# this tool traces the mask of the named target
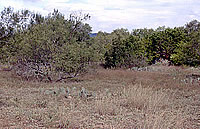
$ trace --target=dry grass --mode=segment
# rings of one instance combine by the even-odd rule
[[[83,81],[62,83],[46,83],[20,80],[19,78],[13,76],[11,72],[0,71],[0,127],[3,128],[122,128],[155,129],[160,128],[164,129],[171,128],[189,128],[198,129],[200,126],[200,86],[197,84],[194,85],[181,83],[178,79],[173,79],[175,75],[178,78],[182,78],[184,74],[189,73],[184,70],[175,68],[163,67],[164,71],[152,72],[138,72],[123,70],[108,70],[100,69],[95,73],[91,73],[85,76],[78,78]],[[86,98],[77,96],[79,94],[59,94],[55,93],[47,95],[45,91],[52,91],[61,87],[72,90],[75,86],[77,91],[83,87],[96,94],[95,96]]]

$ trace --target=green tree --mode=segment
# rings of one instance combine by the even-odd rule
[[[62,73],[62,78],[65,78],[67,75],[72,77],[76,76],[85,70],[90,61],[93,61],[94,52],[91,46],[89,34],[91,31],[91,27],[87,23],[83,23],[83,21],[88,20],[90,16],[86,14],[78,16],[79,15],[70,15],[70,19],[65,19],[64,15],[63,15],[57,10],[53,10],[55,11],[44,18],[37,15],[32,16],[37,19],[33,23],[33,19],[30,23],[23,31],[16,31],[12,38],[9,39],[9,44],[3,47],[12,60],[16,62],[20,62],[23,66],[23,67],[27,67],[27,65],[32,65],[27,68],[31,68],[37,71],[37,73],[41,73],[45,76],[50,80],[52,80],[50,74]],[[44,71],[41,71],[42,68],[48,66],[52,66]]]
[[[182,27],[182,30],[184,30],[184,38],[182,37],[180,37],[184,39],[181,43],[177,43],[177,46],[179,47],[176,48],[174,53],[171,58],[175,65],[176,64],[180,65],[182,64],[194,66],[196,66],[200,65],[200,37],[200,22],[196,21],[198,20],[193,20],[185,25],[185,27]]]
[[[161,58],[164,59],[171,61],[173,61],[174,58],[171,58],[171,55],[174,54],[175,50],[178,47],[184,42],[185,42],[185,38],[186,36],[183,29],[181,28],[176,28],[176,27],[172,29],[172,28],[159,27],[159,28],[155,30],[155,31],[148,39],[146,50],[146,54],[148,59],[149,59],[150,63],[154,63],[157,60]]]
[[[110,49],[112,41],[112,37],[111,34],[104,32],[100,32],[102,31],[98,32],[96,37],[91,38],[91,43],[92,43],[91,45],[93,46],[93,50],[95,50],[97,54],[96,58],[98,62],[104,63],[105,59],[104,54],[105,56],[106,51]]]
[[[130,35],[127,29],[123,29],[123,28],[121,29],[117,29],[113,31],[110,35],[110,42],[105,54],[105,66],[109,68],[114,67],[122,67],[124,60],[124,40]]]
[[[33,25],[42,22],[44,18],[41,15],[33,13],[28,10],[23,10],[15,12],[14,13],[14,9],[10,7],[6,8],[4,8],[0,15],[0,61],[2,62],[9,61],[6,59],[10,57],[10,55],[13,55],[16,50],[16,44],[14,44],[10,41],[16,40],[20,40],[15,37],[19,37],[20,33],[22,33],[28,29]]]
[[[126,68],[135,66],[136,67],[141,67],[145,65],[146,65],[146,63],[144,55],[144,44],[143,40],[145,31],[139,30],[133,30],[132,34],[130,35],[128,31],[124,29],[119,29],[121,30],[116,30],[111,33],[112,36],[113,34],[112,44],[111,44],[109,49],[106,51],[105,56],[105,65],[110,68],[113,67],[122,67]],[[140,32],[142,33],[139,33]]]

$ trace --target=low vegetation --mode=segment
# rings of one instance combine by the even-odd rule
[[[20,78],[7,71],[0,71],[0,78],[0,126],[3,128],[137,128],[141,129],[146,128],[161,128],[165,129],[170,128],[199,128],[200,124],[199,117],[200,119],[200,90],[199,83],[187,83],[180,81],[188,75],[198,74],[189,68],[172,67],[164,66],[154,66],[154,71],[111,70],[99,69],[95,72],[91,72],[76,79],[68,80],[63,80],[63,82],[51,83],[47,83],[35,81],[27,81]]]

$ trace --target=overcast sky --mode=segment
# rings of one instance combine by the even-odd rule
[[[127,28],[131,31],[132,29],[141,28],[156,28],[159,26],[168,26],[166,27],[182,26],[188,22],[195,19],[200,20],[200,0],[0,0],[0,9],[3,10],[3,8],[9,6],[14,7],[15,10],[23,9],[27,9],[46,15],[51,12],[52,12],[54,8],[59,10],[59,11],[67,16],[72,12],[77,11],[81,11],[84,13],[88,13],[91,15],[91,19],[88,22],[92,28],[94,32],[103,31],[110,32],[115,29],[120,28]]]

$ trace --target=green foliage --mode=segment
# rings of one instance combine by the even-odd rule
[[[200,22],[196,21],[198,20],[194,20],[187,24],[186,24],[184,28],[181,28],[185,30],[184,35],[185,33],[184,37],[186,37],[178,44],[177,42],[177,47],[174,52],[174,53],[171,57],[175,65],[176,64],[180,65],[185,64],[183,65],[198,66],[200,63]]]
[[[110,68],[113,67],[126,67],[124,68],[136,66],[137,67],[141,67],[145,65],[146,65],[145,62],[143,50],[144,50],[144,45],[142,41],[142,38],[138,35],[130,35],[127,31],[123,31],[122,29],[120,30],[116,30],[111,33],[111,36],[113,33],[114,37],[112,40],[112,42],[111,46],[105,54],[105,65]],[[122,31],[121,32],[121,33],[118,32]]]
[[[160,27],[155,30],[151,29],[136,29],[132,31],[131,36],[123,36],[124,32],[116,33],[121,31],[114,31],[110,34],[112,35],[111,41],[109,46],[106,50],[105,56],[106,66],[111,67],[135,66],[140,67],[146,65],[146,60],[150,65],[161,59],[167,60],[171,62],[171,64],[180,65],[184,64],[185,65],[189,65],[196,66],[200,64],[199,58],[200,54],[199,35],[200,25],[198,21],[194,20],[186,25],[185,27],[178,27],[172,28]]]
[[[105,54],[105,66],[110,68],[113,67],[121,67],[123,64],[124,60],[123,58],[124,54],[124,50],[125,44],[124,46],[124,41],[129,35],[128,31],[124,29],[116,29],[118,30],[114,30],[111,34],[110,37],[110,39],[111,37],[110,42],[107,46],[107,50]]]
[[[145,45],[143,39],[144,41],[144,38],[138,35],[130,35],[129,38],[128,38],[124,41],[125,47],[124,51],[125,53],[124,58],[124,62],[126,67],[143,67],[147,65],[147,61],[145,57]]]
[[[183,27],[168,28],[164,27],[159,27],[155,30],[151,29],[134,29],[131,33],[126,29],[117,29],[112,32],[113,33],[99,32],[96,37],[90,37],[91,27],[85,21],[91,18],[88,14],[76,13],[71,14],[68,19],[57,10],[55,10],[47,16],[43,16],[39,14],[31,12],[28,10],[15,11],[10,7],[3,9],[0,15],[0,61],[4,63],[7,62],[12,62],[16,63],[20,61],[26,63],[38,64],[46,66],[47,64],[51,66],[50,72],[61,73],[65,76],[66,75],[73,77],[85,71],[88,65],[95,62],[105,63],[105,66],[109,68],[116,67],[142,67],[148,64],[147,63],[151,64],[160,59],[165,59],[176,65],[187,65],[198,66],[200,63],[200,23],[196,20],[191,21]]]
[[[149,38],[147,43],[146,52],[147,53],[146,55],[150,62],[150,63],[154,63],[155,61],[161,59],[159,58],[165,59],[170,61],[175,62],[175,59],[170,57],[173,55],[172,57],[174,57],[174,53],[177,48],[184,43],[186,38],[186,34],[185,34],[183,29],[181,28],[171,28],[159,27],[159,28],[155,30],[155,32],[151,34],[148,38]]]
[[[94,57],[96,55],[92,48],[94,48],[94,45],[91,45],[90,40],[89,34],[92,28],[87,24],[82,22],[90,17],[88,14],[81,15],[75,14],[71,14],[69,19],[66,20],[64,16],[57,10],[54,10],[54,12],[48,15],[48,17],[43,18],[38,15],[34,15],[37,21],[41,21],[35,23],[31,22],[27,28],[20,31],[16,31],[11,38],[8,39],[8,43],[2,47],[5,53],[1,53],[2,55],[6,55],[7,60],[14,62],[25,62],[22,64],[28,64],[31,62],[39,67],[39,65],[51,65],[52,67],[47,75],[51,72],[62,72],[64,76],[68,75],[73,77],[84,71],[87,66],[91,61],[95,60]]]
[[[71,45],[71,44],[63,46],[60,50],[55,56],[55,64],[58,71],[63,71],[63,72],[68,74],[72,77],[76,76],[81,73],[85,71],[90,60],[90,57],[92,54],[87,46],[87,44],[83,42],[84,43],[79,44],[75,44]]]
[[[23,10],[15,12],[14,12],[13,8],[9,7],[8,8],[4,8],[0,15],[0,61],[4,63],[5,62],[9,61],[11,57],[16,54],[18,49],[20,49],[18,43],[25,37],[21,36],[24,31],[28,30],[32,25],[41,23],[44,19],[40,14],[36,14],[31,12],[28,10]]]
[[[97,61],[100,61],[102,63],[104,62],[105,58],[104,56],[107,50],[110,48],[111,44],[111,39],[112,41],[111,35],[105,32],[100,32],[102,31],[98,32],[96,37],[92,38],[91,39],[91,43],[92,43],[91,45],[93,46],[93,50],[97,52],[95,53],[98,53],[96,56]]]

